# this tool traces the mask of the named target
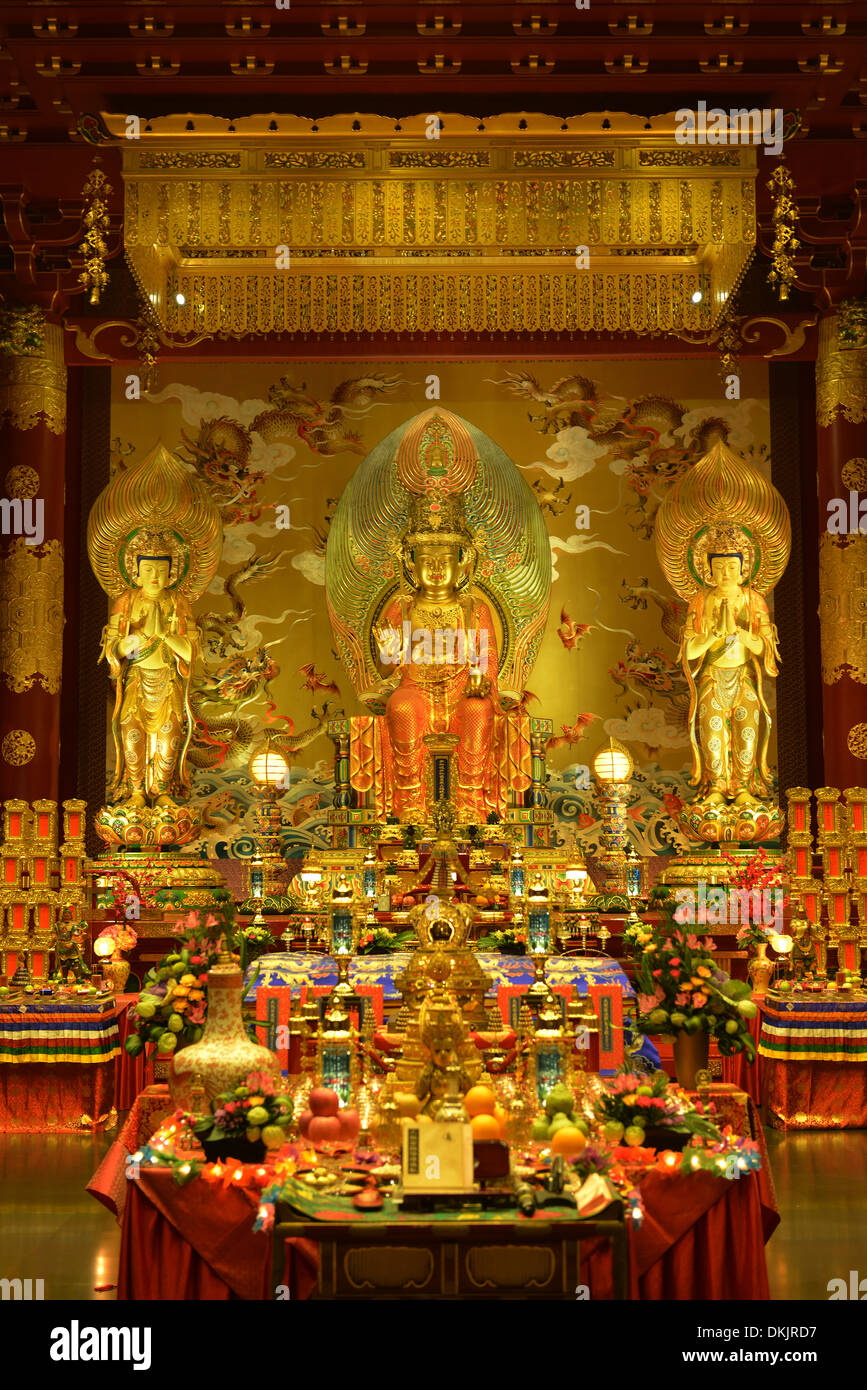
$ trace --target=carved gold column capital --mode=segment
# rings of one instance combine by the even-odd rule
[[[816,374],[816,402],[817,424],[821,427],[830,426],[841,412],[844,419],[856,424],[867,421],[867,300],[851,300],[841,303],[837,313],[825,316],[820,320]]]
[[[66,427],[66,373],[61,326],[47,321],[41,311],[31,305],[4,307],[0,314],[0,424],[8,423],[20,430],[30,430],[42,421],[53,434],[62,435]]]

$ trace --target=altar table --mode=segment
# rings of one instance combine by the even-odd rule
[[[128,1006],[113,998],[100,1001],[72,999],[63,1002],[38,995],[0,1004],[0,1132],[50,1133],[97,1126],[109,1118],[115,1104],[116,1061],[120,1052],[118,1014]]]
[[[258,1197],[237,1185],[214,1189],[200,1179],[180,1188],[166,1168],[144,1168],[137,1180],[129,1182],[123,1217],[117,1298],[128,1300],[190,1300],[269,1299],[274,1297],[272,1236],[251,1230]],[[733,1182],[704,1173],[685,1176],[653,1170],[642,1181],[646,1215],[641,1229],[628,1228],[630,1297],[646,1299],[767,1299],[768,1292],[764,1245],[779,1219],[765,1171],[747,1173]],[[318,1271],[317,1246],[305,1237],[286,1243],[282,1280],[294,1300],[309,1297],[315,1290]],[[612,1297],[611,1255],[606,1249],[589,1249],[580,1280],[590,1285],[592,1298]],[[547,1211],[537,1219],[550,1226],[554,1218]],[[527,1220],[511,1212],[505,1219],[513,1223]],[[575,1215],[565,1211],[565,1218],[576,1224]],[[360,1223],[370,1218],[353,1212]]]
[[[867,999],[862,995],[838,996],[799,994],[788,997],[776,996],[762,999],[759,1053],[763,1059],[763,1097],[767,1122],[776,1129],[867,1128]]]

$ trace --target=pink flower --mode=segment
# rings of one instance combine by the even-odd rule
[[[711,938],[706,938],[703,943],[704,951],[711,952],[717,949],[715,941]]]
[[[675,1005],[682,1007],[687,1003],[687,994],[680,992],[675,995]]]
[[[212,927],[218,924],[218,919],[211,914],[208,914],[205,919],[205,924],[206,928]]]
[[[697,1007],[703,1007],[708,1001],[708,996],[699,992],[695,992],[693,995],[693,1004]]]
[[[199,914],[197,910],[191,910],[183,921],[183,927],[188,931],[196,930],[200,924]]]

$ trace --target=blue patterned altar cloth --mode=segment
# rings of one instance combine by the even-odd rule
[[[302,986],[333,987],[338,981],[338,972],[334,957],[322,954],[301,952],[265,954],[252,962],[245,976],[245,998],[252,1002],[259,986],[287,986],[297,993]],[[590,984],[619,984],[626,997],[634,997],[634,990],[617,961],[606,957],[550,956],[546,966],[546,977],[550,985],[575,985],[579,994],[586,995]],[[355,957],[349,971],[349,982],[354,986],[382,986],[385,1001],[398,999],[400,995],[393,982],[411,960],[409,951],[390,954]],[[499,985],[528,987],[534,979],[533,961],[527,957],[477,952],[479,963],[493,981],[489,994],[495,996]]]

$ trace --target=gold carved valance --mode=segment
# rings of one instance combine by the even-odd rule
[[[370,332],[498,332],[595,331],[657,333],[710,328],[745,269],[755,244],[755,151],[751,146],[686,147],[675,144],[673,116],[648,119],[608,113],[569,119],[514,115],[485,120],[445,115],[439,138],[427,139],[433,117],[390,118],[348,115],[316,121],[280,116],[225,119],[186,116],[155,119],[134,139],[124,139],[125,252],[164,329],[173,333]],[[126,130],[124,117],[104,115],[106,126],[120,139]]]

